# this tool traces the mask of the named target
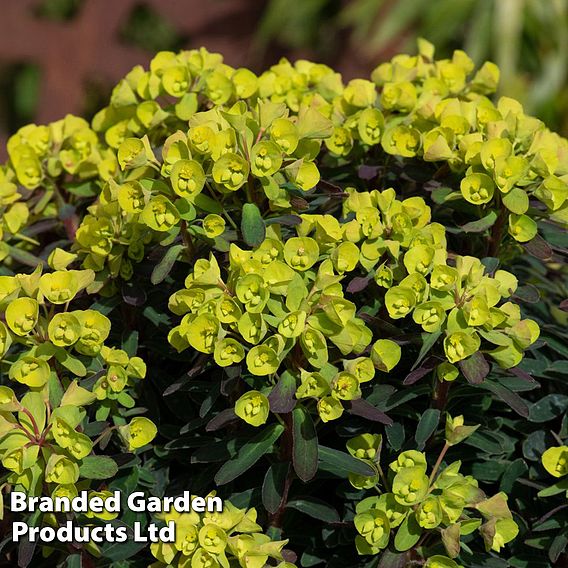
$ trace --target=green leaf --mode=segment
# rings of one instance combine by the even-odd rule
[[[272,390],[268,397],[271,411],[277,413],[287,413],[292,411],[296,404],[296,399],[294,395],[296,391],[296,379],[290,372],[286,371],[280,377],[277,384]]]
[[[339,477],[348,478],[350,473],[368,477],[374,476],[376,472],[372,467],[363,461],[355,458],[344,452],[323,446],[319,445],[318,453],[320,462],[320,469],[330,472]]]
[[[115,461],[111,458],[107,456],[87,456],[81,461],[80,472],[81,477],[88,479],[108,479],[114,477],[118,471],[118,467]]]
[[[483,354],[478,351],[469,357],[459,362],[458,364],[464,376],[470,384],[481,384],[490,371],[490,367]]]
[[[274,514],[283,504],[285,496],[285,486],[290,467],[290,464],[285,462],[276,462],[268,470],[265,476],[262,488],[262,502],[265,508],[269,513]]]
[[[427,354],[432,348],[443,332],[440,331],[436,331],[431,333],[421,333],[422,341],[422,346],[418,356],[411,369],[412,372],[422,361]]]
[[[58,362],[76,376],[79,377],[84,377],[87,371],[83,363],[77,358],[73,356],[63,348],[58,347],[54,354]]]
[[[109,523],[116,527],[125,527],[129,538],[126,542],[108,542],[101,544],[101,550],[102,556],[106,559],[116,562],[130,558],[147,546],[147,543],[141,542],[137,542],[133,540],[133,532],[131,528],[123,522],[118,520],[113,520]]]
[[[316,430],[310,414],[301,406],[295,408],[292,414],[293,424],[293,464],[295,472],[302,481],[306,482],[312,479],[316,474],[318,467],[318,440]]]
[[[161,283],[169,274],[184,248],[184,246],[180,244],[169,247],[161,260],[154,268],[151,275],[151,282],[155,285]]]
[[[568,477],[562,479],[558,482],[553,485],[542,490],[538,493],[538,497],[549,497],[554,496],[558,494],[563,493],[568,491]]]
[[[78,554],[72,554],[66,558],[65,564],[65,568],[81,568],[81,556]]]
[[[505,387],[497,383],[486,381],[482,384],[484,388],[494,393],[504,402],[517,413],[524,418],[528,418],[529,414],[529,409],[525,401],[517,394],[511,391]]]
[[[539,423],[543,423],[553,419],[565,412],[568,407],[568,396],[559,394],[551,394],[544,397],[530,406],[528,419],[532,422]]]
[[[461,227],[463,232],[468,233],[477,233],[482,232],[488,229],[493,226],[497,218],[497,213],[494,211],[490,211],[486,216],[476,221],[471,222],[467,223]]]
[[[336,523],[340,521],[339,513],[335,509],[325,502],[310,496],[309,498],[295,499],[288,502],[286,507],[299,511],[315,519],[328,523]]]
[[[250,468],[264,455],[271,450],[273,445],[283,433],[285,429],[281,424],[273,424],[266,428],[243,445],[236,456],[224,464],[219,470],[215,476],[215,482],[219,485],[223,485],[237,478]]]
[[[41,259],[28,252],[13,246],[9,246],[9,256],[14,260],[24,265],[34,268],[43,263]]]
[[[430,408],[423,413],[418,424],[415,435],[415,440],[419,450],[423,449],[425,444],[435,431],[439,423],[440,417],[440,410]]]
[[[259,246],[264,241],[266,234],[266,226],[259,209],[254,203],[244,203],[242,211],[241,230],[245,243],[250,246]]]
[[[418,524],[412,511],[404,520],[400,526],[395,536],[394,542],[396,550],[400,552],[406,551],[413,547],[418,541],[422,533],[422,529]]]

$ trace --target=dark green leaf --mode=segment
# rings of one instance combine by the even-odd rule
[[[275,462],[268,470],[265,476],[262,488],[262,501],[265,508],[269,513],[274,514],[280,508],[284,501],[285,486],[290,467],[289,463],[281,462]]]
[[[302,406],[298,406],[292,413],[293,425],[293,464],[295,472],[302,481],[306,482],[312,479],[316,474],[318,467],[318,440],[316,431],[310,414]]]
[[[243,445],[236,456],[225,463],[219,470],[215,476],[215,482],[219,485],[223,485],[235,479],[241,475],[256,463],[260,458],[271,450],[273,445],[283,433],[285,428],[280,424],[274,424],[267,427]]]
[[[562,414],[568,409],[568,396],[559,394],[551,394],[544,397],[530,406],[529,413],[529,421],[537,423],[543,423],[553,419]]]
[[[154,268],[151,275],[151,282],[155,285],[161,283],[169,274],[184,248],[184,246],[180,244],[174,245],[167,249],[161,260]]]
[[[89,479],[109,479],[115,476],[118,470],[118,467],[115,461],[111,458],[107,456],[88,456],[82,459],[80,467],[80,476]]]
[[[318,499],[311,497],[307,497],[302,499],[296,499],[292,500],[287,503],[287,508],[291,508],[299,511],[315,519],[328,523],[334,523],[339,522],[340,518],[338,512],[328,504]]]
[[[363,461],[359,460],[344,452],[323,446],[319,445],[319,452],[320,468],[335,474],[337,476],[346,478],[352,473],[369,477],[376,474],[375,470],[369,465]]]
[[[466,233],[477,233],[482,232],[488,229],[493,226],[497,218],[497,213],[494,211],[490,211],[486,216],[476,221],[471,222],[467,223],[461,227],[462,231]]]
[[[524,418],[528,418],[529,414],[529,409],[525,401],[518,395],[500,384],[487,381],[483,383],[484,388],[494,393],[504,402],[517,413]]]
[[[440,410],[430,408],[423,413],[418,424],[415,435],[415,440],[419,450],[423,449],[426,442],[435,432],[440,420]]]
[[[436,331],[432,333],[421,333],[422,341],[422,346],[417,359],[412,366],[411,371],[417,367],[432,348],[437,341],[441,335],[442,331]]]
[[[250,203],[244,203],[242,211],[241,230],[245,243],[250,246],[259,246],[264,241],[266,234],[266,225],[256,204]]]

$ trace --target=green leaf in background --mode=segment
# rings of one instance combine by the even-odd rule
[[[266,226],[259,209],[254,203],[244,203],[242,210],[241,230],[245,243],[250,246],[257,246],[261,244],[265,238],[266,234]]]
[[[174,245],[167,249],[161,260],[154,268],[151,275],[151,282],[155,285],[161,283],[169,274],[185,246],[178,244],[178,245]]]
[[[350,473],[369,477],[375,475],[376,471],[369,465],[363,461],[355,458],[344,452],[327,447],[319,445],[319,451],[320,469],[323,469],[339,477],[348,478]]]
[[[287,507],[301,512],[315,519],[317,519],[327,523],[335,523],[341,521],[338,512],[334,508],[324,501],[311,497],[306,497],[301,499],[294,499],[287,502]]]
[[[423,413],[416,428],[415,439],[419,450],[422,450],[427,441],[433,434],[435,432],[440,420],[440,410],[430,408]]]
[[[219,485],[223,485],[235,479],[241,475],[256,463],[260,458],[271,450],[273,445],[283,433],[285,428],[280,424],[274,424],[269,426],[252,438],[241,447],[236,456],[225,463],[219,470],[215,476],[215,482]]]
[[[102,480],[114,477],[118,471],[117,463],[111,458],[107,456],[88,456],[82,459],[80,470],[80,475],[87,479],[98,479]]]
[[[295,472],[302,481],[306,482],[312,479],[316,474],[318,467],[318,440],[316,431],[310,413],[300,406],[295,408],[292,414],[293,424],[293,464]]]
[[[274,514],[281,506],[284,502],[285,496],[285,489],[286,479],[289,473],[290,467],[290,463],[280,462],[276,462],[270,466],[265,476],[262,488],[262,502],[264,506],[269,513]]]

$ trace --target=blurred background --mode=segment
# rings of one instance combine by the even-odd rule
[[[259,73],[284,56],[291,59],[306,58],[326,63],[343,73],[345,79],[367,76],[376,65],[398,52],[414,52],[416,37],[424,37],[437,45],[437,57],[449,56],[454,49],[463,49],[479,63],[489,58],[501,67],[502,79],[501,94],[515,96],[553,129],[568,135],[568,0],[0,0],[0,160],[5,158],[4,144],[8,136],[23,124],[55,120],[71,112],[90,117],[105,103],[113,85],[135,64],[146,64],[155,51],[206,46],[209,50],[222,52],[230,65],[249,67]]]

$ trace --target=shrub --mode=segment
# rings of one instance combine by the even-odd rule
[[[568,144],[510,98],[490,99],[498,83],[498,68],[489,62],[476,71],[467,54],[456,50],[451,60],[435,60],[433,45],[420,40],[418,56],[400,55],[377,67],[370,78],[347,82],[326,65],[283,60],[261,75],[227,66],[219,55],[202,50],[157,53],[148,70],[136,66],[114,89],[109,103],[91,123],[70,115],[48,126],[24,126],[8,142],[9,162],[1,168],[2,226],[0,293],[2,363],[7,375],[0,389],[0,448],[5,492],[20,490],[31,496],[73,496],[83,489],[98,497],[137,490],[160,499],[187,491],[197,495],[219,494],[227,502],[223,513],[153,515],[159,522],[175,521],[178,535],[174,544],[50,543],[34,556],[35,543],[5,544],[6,559],[24,565],[177,566],[194,568],[292,566],[551,566],[564,560],[566,505],[550,508],[546,499],[567,490],[563,479],[549,489],[550,477],[566,475],[566,397],[561,380],[566,368],[566,272],[562,257],[568,245]],[[68,516],[46,512],[24,517],[30,525],[58,527],[69,518],[78,524],[132,527],[134,522],[148,523],[152,515],[123,509],[121,514],[91,512]]]

